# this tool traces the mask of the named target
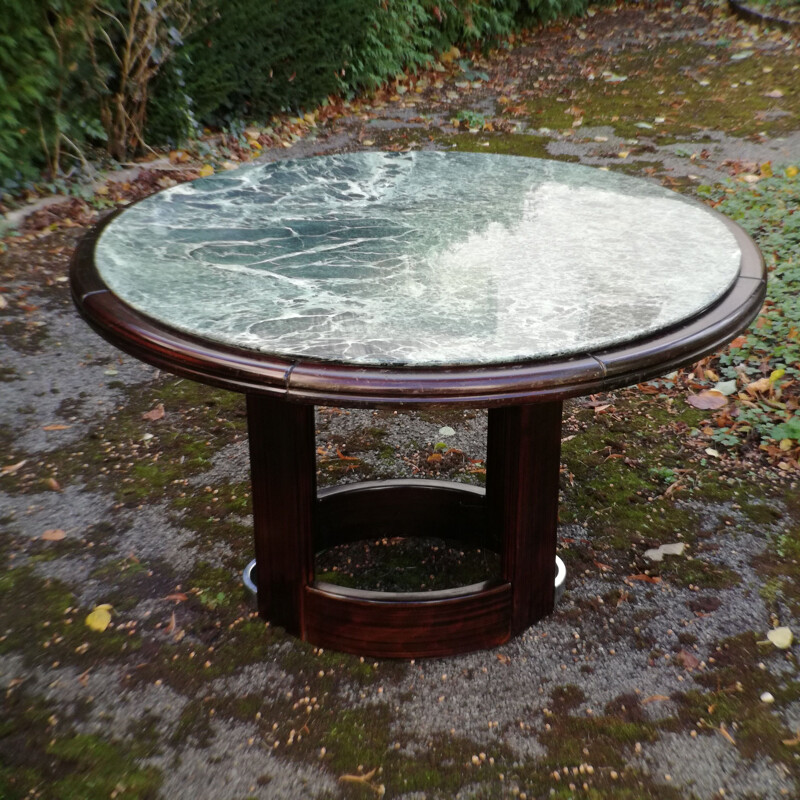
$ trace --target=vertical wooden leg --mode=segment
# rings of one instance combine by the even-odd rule
[[[304,589],[313,579],[312,515],[316,500],[316,483],[314,406],[294,404],[266,396],[248,394],[247,407],[252,483],[258,609],[261,616],[283,627],[292,634],[304,637],[303,612]]]
[[[553,610],[554,594],[562,402],[555,402],[489,409],[487,455],[487,501],[494,528],[502,531],[503,578],[511,582],[513,595],[512,605],[511,636],[517,634]]]

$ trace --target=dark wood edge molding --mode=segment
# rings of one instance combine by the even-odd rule
[[[555,400],[612,389],[663,375],[716,351],[751,323],[760,310],[766,291],[766,272],[763,258],[752,240],[737,224],[703,205],[704,211],[720,218],[735,236],[742,252],[740,275],[721,300],[694,317],[658,334],[614,348],[555,360],[461,367],[399,368],[349,366],[317,361],[298,361],[219,344],[166,326],[133,309],[109,290],[94,265],[94,248],[103,229],[119,212],[109,215],[81,240],[71,262],[71,287],[74,301],[83,318],[105,339],[136,358],[175,374],[233,391],[266,394],[294,402],[362,407],[403,406],[437,403],[486,407]]]

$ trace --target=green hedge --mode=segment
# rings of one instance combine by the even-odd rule
[[[274,113],[312,107],[329,95],[373,88],[405,68],[421,66],[458,43],[488,43],[530,23],[583,12],[589,0],[265,0],[210,0],[210,21],[196,30],[161,77],[154,92],[149,131],[157,138],[181,139],[195,122],[217,126],[241,117],[266,118]]]
[[[200,125],[219,125],[246,118],[265,119],[277,112],[311,108],[329,95],[373,88],[408,67],[420,67],[455,44],[490,44],[494,39],[532,22],[582,12],[589,0],[147,0],[148,13],[161,15],[161,43],[151,48],[153,65],[174,50],[142,93],[131,92],[130,100],[147,96],[147,138],[152,145],[179,141]],[[108,148],[119,157],[142,143],[134,133],[119,134],[109,120],[110,99],[120,83],[113,51],[124,36],[129,4],[126,0],[3,0],[4,9],[0,16],[0,184],[11,188],[48,170],[52,176],[71,163],[79,163],[83,146],[108,141]],[[179,13],[193,22],[180,47],[169,15]]]

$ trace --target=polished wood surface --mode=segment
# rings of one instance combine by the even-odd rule
[[[493,528],[502,532],[503,578],[513,586],[511,617],[511,634],[515,635],[553,611],[558,510],[562,403],[557,402],[498,408],[489,410],[487,469],[487,500]]]
[[[256,561],[256,580],[259,590],[257,594],[259,613],[295,635],[304,636],[304,589],[313,579],[313,517],[316,505],[316,470],[313,408],[284,402],[260,395],[247,395],[247,401]]]

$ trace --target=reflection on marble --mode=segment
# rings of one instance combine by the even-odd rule
[[[434,152],[406,153],[368,152],[250,166],[169,189],[132,206],[106,228],[96,248],[95,260],[102,277],[118,296],[142,312],[173,327],[216,341],[273,354],[369,365],[479,364],[548,358],[597,349],[637,338],[696,315],[726,292],[738,274],[740,251],[732,233],[718,218],[680,196],[648,182],[568,163],[497,155]]]

